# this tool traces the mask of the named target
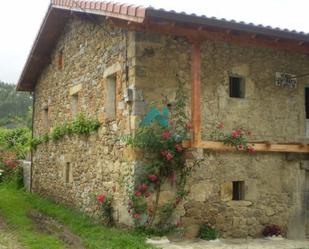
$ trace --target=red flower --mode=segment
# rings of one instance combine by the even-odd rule
[[[139,191],[143,193],[147,191],[148,187],[146,184],[141,184],[138,188]]]
[[[158,178],[156,175],[148,175],[148,179],[152,182],[157,182]]]
[[[172,135],[170,131],[169,130],[165,130],[162,134],[162,138],[166,140],[168,140],[171,136]]]
[[[249,153],[251,154],[255,154],[256,152],[256,151],[253,147],[249,147],[248,150]]]
[[[105,200],[105,196],[102,192],[102,194],[100,194],[97,196],[97,200],[99,203],[103,203]]]
[[[177,152],[179,152],[179,153],[183,151],[183,148],[181,144],[176,144],[175,147]]]
[[[231,135],[233,139],[236,139],[237,138],[239,134],[235,131],[233,131]]]
[[[223,129],[224,127],[224,126],[223,122],[220,122],[217,126],[218,129]]]
[[[167,161],[171,161],[173,159],[173,155],[169,152],[167,152],[166,156],[165,156]]]
[[[140,217],[141,215],[137,213],[136,212],[133,216],[134,219],[140,219]]]
[[[191,123],[187,123],[185,127],[187,130],[191,130],[193,127]]]
[[[239,150],[243,150],[244,148],[245,147],[241,144],[237,146],[238,151]]]
[[[171,161],[173,158],[174,157],[172,153],[168,151],[162,151],[161,154],[164,158],[165,156],[165,158],[167,161]]]
[[[136,191],[135,194],[136,197],[140,197],[142,194],[140,191]]]
[[[19,164],[15,161],[11,160],[5,160],[4,163],[6,166],[12,169],[15,169],[18,165]]]

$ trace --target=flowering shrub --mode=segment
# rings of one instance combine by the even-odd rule
[[[136,227],[159,231],[168,231],[173,227],[177,227],[173,220],[173,212],[186,196],[185,186],[187,177],[201,161],[193,159],[190,165],[186,165],[185,150],[182,145],[182,141],[190,139],[192,126],[189,121],[185,112],[187,100],[186,91],[183,85],[179,84],[175,101],[171,104],[165,102],[162,111],[156,108],[150,108],[149,112],[145,117],[136,133],[123,138],[126,144],[138,149],[142,150],[144,157],[142,170],[135,179],[134,186],[129,186],[131,189],[128,206],[128,211],[134,220]],[[176,187],[175,199],[159,204],[161,186],[167,182]]]
[[[263,235],[263,236],[267,237],[283,235],[283,231],[281,227],[277,225],[271,224],[273,225],[268,225],[264,228],[262,233]]]
[[[252,135],[251,131],[240,127],[235,129],[232,132],[228,133],[224,133],[223,131],[224,125],[222,122],[217,125],[215,130],[212,134],[212,138],[221,141],[223,141],[224,144],[229,145],[236,148],[239,151],[246,151],[250,153],[250,154],[254,154],[256,152],[253,146],[255,145],[252,145],[252,146],[248,144],[248,138]]]
[[[16,187],[21,188],[23,187],[22,168],[20,164],[20,162],[15,159],[6,159],[0,158],[0,183],[3,182],[14,182],[16,185]]]
[[[209,224],[203,224],[200,229],[200,235],[199,235],[201,239],[208,240],[214,240],[218,238],[219,237],[219,233],[218,230],[215,229],[215,227]]]
[[[109,194],[101,193],[96,196],[96,200],[98,204],[101,211],[102,219],[103,217],[103,222],[107,225],[111,225],[114,223],[113,216],[113,211],[112,202],[113,198],[112,198],[111,194]]]

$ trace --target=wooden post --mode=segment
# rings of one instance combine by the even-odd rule
[[[200,42],[198,41],[194,41],[190,44],[192,44],[191,72],[192,76],[191,91],[191,104],[192,126],[193,132],[192,145],[197,147],[201,140],[201,55]]]

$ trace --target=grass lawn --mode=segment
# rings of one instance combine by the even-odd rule
[[[97,224],[90,218],[75,210],[70,209],[61,205],[56,204],[48,200],[41,198],[36,195],[17,190],[13,187],[8,185],[2,184],[0,187],[0,214],[4,219],[8,225],[16,235],[19,240],[20,244],[26,248],[37,249],[56,249],[69,248],[67,244],[55,236],[41,233],[37,230],[33,221],[28,214],[32,211],[37,211],[53,218],[60,223],[64,225],[73,233],[79,237],[84,247],[88,249],[136,249],[153,248],[145,243],[145,235],[134,231],[125,231],[114,228],[107,228],[101,225]]]

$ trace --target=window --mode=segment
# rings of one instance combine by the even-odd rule
[[[107,77],[106,88],[106,99],[105,103],[106,113],[106,118],[111,119],[115,119],[116,115],[116,74],[114,74]]]
[[[244,200],[245,188],[245,186],[244,181],[233,181],[233,193],[232,200]]]
[[[63,49],[60,49],[58,53],[58,70],[62,70],[64,65],[64,58]]]
[[[230,76],[229,79],[229,85],[230,97],[237,98],[244,98],[245,96],[245,85],[244,78],[237,76]]]
[[[78,111],[78,93],[76,94],[71,95],[71,106],[72,116],[75,117],[77,115]]]
[[[65,173],[64,177],[65,183],[70,183],[71,176],[70,178],[71,172],[71,167],[70,162],[67,162],[65,166],[65,170],[64,174]]]
[[[43,110],[43,124],[45,129],[48,130],[49,126],[49,116],[48,118],[49,114],[49,109],[48,107],[44,107]]]

